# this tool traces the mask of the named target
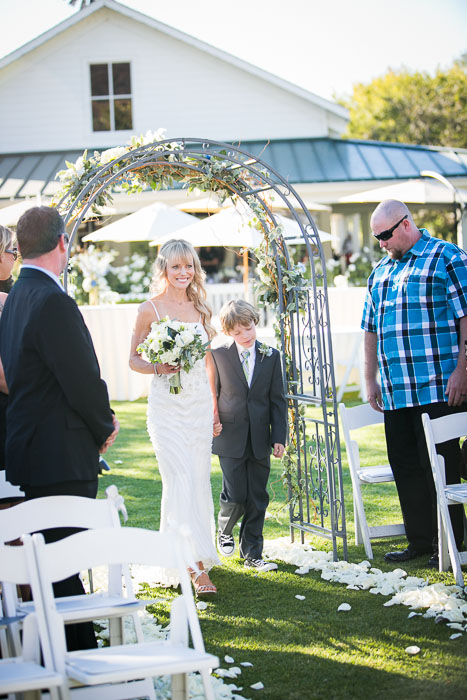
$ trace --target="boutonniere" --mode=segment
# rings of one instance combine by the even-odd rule
[[[258,350],[261,354],[261,362],[266,355],[268,357],[271,356],[273,352],[273,348],[264,343],[259,346]]]

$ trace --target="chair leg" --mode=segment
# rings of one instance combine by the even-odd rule
[[[172,700],[188,700],[189,696],[188,685],[188,678],[187,674],[177,674],[171,676],[171,696]]]
[[[205,700],[215,700],[213,684],[213,680],[211,675],[206,669],[201,672],[205,694]]]
[[[110,646],[122,645],[124,642],[123,638],[124,618],[120,617],[116,618],[109,618],[109,640]]]
[[[365,553],[368,559],[373,559],[373,554],[370,539],[368,525],[366,519],[362,497],[359,485],[358,485],[353,489],[354,503],[354,507],[356,514],[355,524],[356,534],[356,544],[357,542],[357,531],[359,534],[359,541],[364,544]]]
[[[438,541],[439,563],[439,571],[441,572],[449,570],[450,560],[447,539],[440,508],[438,503],[437,511],[438,515]]]

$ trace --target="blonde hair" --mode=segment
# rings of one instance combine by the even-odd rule
[[[0,224],[0,256],[11,246],[13,239],[13,235],[12,231],[8,228]]]
[[[150,288],[150,293],[154,295],[162,292],[166,289],[167,283],[167,268],[169,264],[175,260],[186,261],[193,260],[194,270],[194,276],[186,291],[188,299],[193,302],[194,307],[200,313],[202,321],[210,340],[217,334],[215,328],[211,325],[212,311],[206,301],[207,294],[204,283],[206,275],[201,266],[198,255],[192,245],[188,242],[182,239],[171,239],[161,246],[159,253],[155,261],[153,269],[153,276]]]
[[[256,326],[259,321],[259,315],[257,311],[249,302],[242,300],[232,300],[226,303],[225,303],[220,312],[220,320],[222,329],[226,334],[230,334],[236,324],[246,327],[250,326],[253,322]]]

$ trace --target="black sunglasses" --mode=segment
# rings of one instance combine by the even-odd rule
[[[403,221],[408,218],[408,215],[406,215],[392,227],[378,234],[373,234],[374,237],[379,241],[386,241],[390,239],[393,235],[393,233],[395,230],[402,222]]]
[[[10,254],[13,255],[14,260],[16,261],[18,257],[18,252],[17,248],[12,248],[14,249],[5,249],[5,252]]]

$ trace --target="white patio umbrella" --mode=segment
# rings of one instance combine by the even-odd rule
[[[27,199],[5,207],[0,210],[0,224],[8,227],[11,226],[16,226],[18,220],[22,215],[24,213],[31,208],[42,205],[46,207],[49,203],[49,200],[45,200],[39,201],[35,199]]]
[[[216,213],[227,207],[233,206],[232,199],[227,199],[222,205],[214,193],[210,196],[199,199],[187,199],[187,201],[178,204],[177,208],[183,211],[198,213]],[[331,207],[313,201],[305,200],[305,206],[311,211],[331,211]],[[270,208],[274,211],[288,209],[287,205],[277,196],[274,200],[269,202]]]
[[[180,231],[172,231],[169,235],[161,236],[150,243],[151,246],[160,245],[171,238],[183,238],[191,243],[195,247],[206,246],[239,247],[256,248],[262,240],[262,234],[253,225],[254,213],[245,206],[224,208],[218,213],[196,222]],[[285,240],[290,244],[304,243],[302,232],[296,221],[280,215],[276,213],[275,218],[278,224],[283,226]],[[318,231],[321,242],[332,241],[332,236],[328,232]]]
[[[83,242],[90,242],[111,241],[115,242],[156,241],[163,237],[170,238],[172,233],[190,225],[196,221],[196,217],[160,202],[156,202],[137,211],[88,235],[83,237]]]
[[[171,238],[182,238],[188,241],[195,247],[207,246],[240,247],[244,248],[243,259],[245,289],[248,287],[248,249],[259,247],[263,235],[253,225],[254,213],[245,205],[238,203],[236,207],[229,207],[220,211],[178,231],[174,231],[151,242],[151,246],[160,245]],[[284,226],[284,236],[289,244],[304,243],[300,226],[294,221],[280,215],[275,215],[276,221]],[[325,232],[320,232],[321,241],[331,240],[331,235]]]

